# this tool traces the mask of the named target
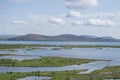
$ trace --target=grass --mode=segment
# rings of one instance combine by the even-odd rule
[[[16,54],[1,54],[0,52],[0,56],[20,56]]]
[[[98,74],[96,75],[102,75],[98,77],[100,80],[105,79],[120,79],[120,66],[114,66],[110,67],[107,67],[101,70],[97,70],[90,74],[94,75]]]
[[[43,47],[61,47],[59,48],[54,48],[53,50],[63,49],[67,49],[78,48],[95,48],[99,49],[106,48],[120,48],[120,46],[110,45],[44,45],[30,44],[0,44],[0,50],[12,50],[13,51],[17,49],[30,49],[28,50],[35,49],[41,49]]]
[[[92,61],[97,61],[97,60],[83,59],[79,59],[69,58],[55,57],[43,57],[39,59],[24,60],[21,61],[8,59],[1,59],[0,62],[0,66],[14,66],[29,67],[46,67],[61,66],[65,66],[77,64],[79,65],[85,63],[94,62]]]
[[[61,48],[53,48],[50,50],[61,50]]]
[[[0,73],[0,80],[16,80],[16,79],[25,77],[30,76],[48,76],[53,77],[52,80],[98,80],[109,79],[113,79],[117,78],[115,79],[120,79],[120,73],[119,75],[120,71],[120,66],[117,66],[113,67],[107,67],[104,69],[95,71],[89,74],[76,74],[85,70],[80,71],[82,70],[63,71],[49,72],[38,72],[40,71],[34,72],[24,72],[22,73],[18,72],[14,72]]]
[[[41,45],[37,46],[39,45],[34,45],[24,44],[26,45],[22,44],[0,44],[0,50],[14,51],[16,51],[16,49],[25,49],[29,51],[35,49],[46,49],[44,48],[39,48],[41,47],[48,46],[46,45]]]
[[[10,56],[12,54],[0,54],[0,56]]]
[[[24,73],[17,72],[13,73],[13,72],[4,73],[0,73],[0,80],[15,80],[19,78],[22,78],[28,76],[48,76],[53,77],[52,80],[69,80],[67,79],[73,76],[74,76],[74,77],[79,75],[75,75],[79,72],[80,72],[80,70],[76,71],[76,70],[73,71],[64,71],[50,72],[38,72],[40,71],[34,72],[22,72]]]

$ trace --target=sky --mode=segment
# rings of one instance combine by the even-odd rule
[[[33,34],[52,35],[66,34],[85,35],[104,36],[111,36],[120,39],[120,0],[0,0],[0,35],[18,35]]]

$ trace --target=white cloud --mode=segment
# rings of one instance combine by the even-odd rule
[[[84,22],[80,21],[72,21],[71,20],[70,25],[78,25],[76,26],[84,25]]]
[[[29,18],[37,21],[45,19],[47,19],[51,18],[51,16],[45,15],[33,14],[28,16]]]
[[[16,24],[26,24],[26,22],[21,20],[15,20],[11,23]]]
[[[100,26],[110,26],[114,24],[112,21],[108,20],[95,19],[89,19],[87,23],[86,22],[87,25]]]
[[[116,13],[99,13],[99,15],[98,13],[96,17],[99,18],[103,18],[106,19],[104,18],[109,19],[113,19],[117,16]]]
[[[67,17],[79,18],[83,18],[86,17],[79,12],[75,11],[73,11],[69,12],[66,16]]]
[[[36,21],[34,22],[38,22],[39,25],[52,25],[50,24],[59,25],[66,25],[66,22],[63,17],[57,17],[56,15],[56,17],[45,15],[29,15],[30,20],[31,19]]]
[[[92,7],[94,7],[98,5],[98,1],[96,0],[65,0],[66,7],[70,9],[86,9]]]
[[[65,21],[61,18],[52,18],[49,20],[49,24],[50,23],[58,25],[64,25],[65,23]]]
[[[118,14],[116,15],[120,17],[120,13],[116,13]]]
[[[8,0],[8,1],[17,3],[26,1],[28,0]]]
[[[109,19],[111,20],[116,19],[120,19],[120,13],[116,12],[109,12],[95,13],[87,13],[83,12],[85,13],[82,12],[82,13],[78,11],[73,11],[69,12],[67,15],[66,13],[66,17],[71,17],[75,18],[86,19],[84,18],[88,19],[92,18],[92,19],[96,18],[94,19],[106,19],[104,20]]]
[[[80,25],[85,26],[89,26],[87,25],[92,26],[97,26],[95,27],[100,26],[117,26],[119,23],[120,17],[118,12],[110,13],[87,13],[83,12],[85,13],[82,12],[82,13],[78,11],[72,11],[68,13],[63,16],[54,16],[42,15],[36,14],[38,15],[34,14],[36,15],[31,15],[27,16],[29,17],[29,21],[30,19],[33,23],[38,24],[44,26],[52,25],[53,27],[53,25],[64,26],[82,26]],[[13,19],[16,20],[18,19]]]

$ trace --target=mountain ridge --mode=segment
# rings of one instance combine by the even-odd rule
[[[70,34],[63,34],[54,36],[50,36],[35,34],[28,34],[26,35],[18,36],[7,39],[7,40],[14,41],[84,41],[99,42],[120,42],[120,39],[118,39],[111,37],[107,36],[99,37],[87,35],[79,35],[81,36]]]
[[[6,40],[10,38],[16,37],[16,35],[0,35],[0,40]]]

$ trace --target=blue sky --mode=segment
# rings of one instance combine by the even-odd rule
[[[120,18],[120,4],[119,6],[120,0],[0,0],[0,34],[16,35],[33,34],[53,35],[66,34],[85,35],[105,36],[110,36],[118,38],[120,38],[120,22],[119,24]]]

